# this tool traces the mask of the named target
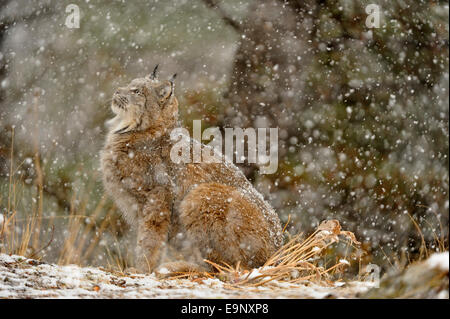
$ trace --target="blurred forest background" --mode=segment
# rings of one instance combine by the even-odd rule
[[[203,126],[280,127],[279,169],[274,175],[261,175],[255,167],[242,167],[249,178],[273,205],[284,224],[290,219],[288,231],[310,233],[323,219],[338,219],[345,229],[355,232],[365,251],[363,263],[373,262],[385,268],[422,258],[432,251],[448,249],[449,203],[449,50],[448,1],[428,0],[263,0],[245,1],[189,0],[90,1],[0,0],[0,215],[3,228],[0,250],[43,256],[44,260],[95,265],[132,264],[133,236],[110,200],[104,196],[100,179],[98,154],[104,140],[105,122],[112,117],[109,104],[115,88],[147,74],[159,62],[162,77],[177,73],[177,94],[183,124],[190,128],[193,119],[202,119]],[[64,8],[71,3],[79,5],[81,12],[80,29],[70,29],[64,25],[67,15]],[[378,3],[382,11],[380,28],[367,28],[365,6]]]

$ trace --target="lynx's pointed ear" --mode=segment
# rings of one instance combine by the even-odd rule
[[[157,72],[159,65],[158,63],[154,68],[153,72],[147,77],[151,80],[156,80],[157,78]]]

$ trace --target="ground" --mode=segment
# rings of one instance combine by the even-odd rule
[[[153,275],[129,274],[123,275],[110,272],[103,269],[88,267],[84,268],[73,265],[63,266],[48,264],[18,256],[10,256],[3,254],[0,257],[0,298],[339,298],[350,298],[368,290],[374,284],[369,282],[361,282],[339,283],[332,287],[324,287],[313,284],[288,284],[276,282],[269,287],[247,288],[241,288],[233,287],[217,279],[203,279],[192,280],[186,279],[160,280]]]
[[[137,274],[126,274],[111,272],[101,268],[81,267],[74,265],[63,266],[48,264],[35,260],[13,255],[0,254],[0,298],[319,298],[373,298],[412,297],[448,298],[448,252],[431,256],[427,261],[416,264],[403,271],[383,278],[380,284],[380,289],[376,287],[376,283],[359,281],[345,282],[338,282],[331,286],[322,286],[308,282],[301,284],[290,284],[273,281],[270,286],[260,287],[243,287],[233,286],[218,279],[157,279],[154,274],[147,275]],[[429,274],[431,284],[424,285],[424,279],[418,280],[419,284],[410,277],[413,276],[417,282],[418,273]],[[415,291],[420,291],[420,295],[414,295]],[[413,287],[408,289],[410,283]]]

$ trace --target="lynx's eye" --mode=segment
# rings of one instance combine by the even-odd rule
[[[136,88],[137,89],[131,89],[131,92],[134,94],[142,94],[141,90]]]

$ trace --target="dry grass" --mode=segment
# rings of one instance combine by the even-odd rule
[[[341,230],[340,223],[336,220],[328,220],[321,223],[315,232],[302,241],[302,234],[295,235],[284,245],[261,267],[257,269],[242,269],[239,264],[232,266],[225,263],[218,264],[208,260],[204,261],[214,268],[217,272],[203,273],[178,273],[170,278],[186,278],[205,277],[209,278],[216,277],[230,284],[235,287],[243,286],[252,287],[265,286],[275,281],[278,283],[296,283],[309,281],[324,285],[331,284],[331,278],[338,273],[342,273],[349,264],[347,260],[343,259],[329,267],[324,267],[319,265],[325,255],[328,247],[333,244],[343,240],[347,242],[349,246],[357,250],[360,244],[356,239],[353,233]]]
[[[88,212],[84,205],[76,209],[74,203],[71,204],[71,210],[67,216],[44,216],[40,210],[33,209],[29,215],[19,217],[18,209],[12,208],[9,214],[3,215],[3,222],[0,223],[0,253],[13,254],[35,259],[40,259],[46,249],[51,246],[58,250],[58,258],[57,263],[62,265],[69,264],[75,264],[84,266],[93,254],[98,252],[99,243],[110,226],[113,222],[109,216],[111,209],[106,213],[106,217],[103,217],[104,211],[105,199],[103,196],[92,212]],[[59,243],[55,243],[55,221],[60,220],[58,224],[57,231],[64,234],[62,245]],[[11,197],[16,198],[15,191],[17,185],[15,184],[11,189],[13,194]],[[43,235],[45,230],[50,230],[50,234]],[[111,262],[115,264],[115,262],[111,256]]]
[[[114,221],[110,218],[112,209],[105,210],[106,197],[102,197],[92,211],[88,211],[86,207],[92,189],[87,189],[77,197],[74,193],[71,203],[69,214],[60,216],[45,216],[44,211],[44,175],[39,154],[38,141],[35,141],[35,145],[33,162],[36,173],[36,178],[32,186],[36,193],[35,199],[33,197],[31,208],[18,207],[25,186],[22,177],[19,172],[24,162],[14,166],[14,130],[13,128],[11,140],[9,181],[7,199],[0,198],[0,207],[3,203],[7,213],[0,214],[0,253],[13,254],[35,259],[40,259],[46,249],[50,246],[56,246],[58,250],[58,264],[76,264],[81,266],[85,265],[91,256],[98,251],[98,246],[105,233]],[[56,220],[61,221],[58,225],[57,232],[65,234],[62,245],[54,242]],[[110,254],[111,260],[106,261],[110,264],[117,265],[117,260]]]

